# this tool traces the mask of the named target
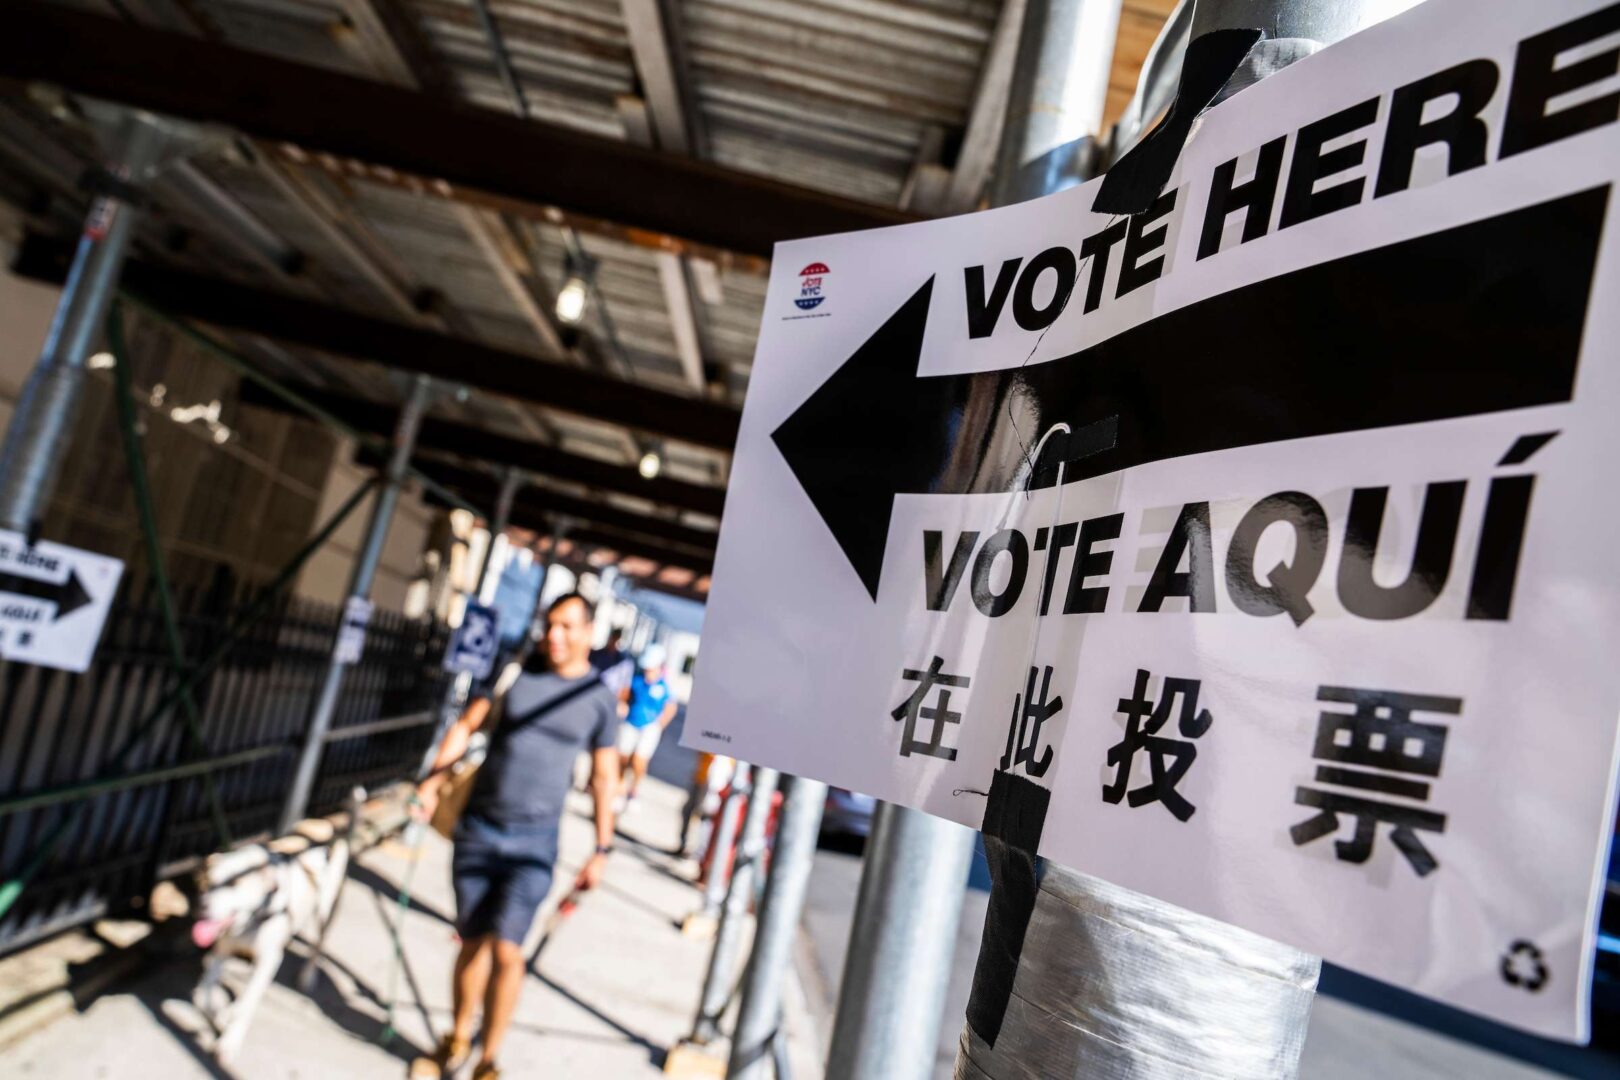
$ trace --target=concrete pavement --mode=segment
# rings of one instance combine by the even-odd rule
[[[456,947],[450,923],[449,845],[430,833],[413,867],[409,849],[394,843],[362,856],[343,893],[318,989],[308,998],[292,988],[300,958],[290,957],[255,1018],[240,1059],[229,1073],[208,1058],[189,992],[198,972],[194,954],[152,964],[78,1013],[65,1017],[0,1053],[0,1076],[55,1078],[144,1078],[238,1077],[242,1080],[403,1076],[407,1062],[447,1029],[450,1013],[450,972]],[[651,777],[622,827],[622,838],[605,880],[547,940],[526,986],[502,1060],[506,1076],[608,1080],[660,1076],[666,1051],[691,1029],[709,945],[680,936],[678,925],[699,899],[690,881],[691,865],[670,857],[683,790]],[[799,1077],[821,1076],[820,1042],[796,979],[790,979],[786,1016],[791,1062]],[[570,881],[594,846],[587,795],[574,793],[563,826],[558,882]],[[399,914],[396,892],[408,874],[412,888],[401,934],[407,963],[395,969],[388,928]],[[531,948],[564,891],[559,886],[537,920]],[[379,1040],[392,1000],[398,1037],[384,1044]]]

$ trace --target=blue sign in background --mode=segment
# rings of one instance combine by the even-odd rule
[[[500,642],[498,609],[493,606],[468,603],[461,622],[445,655],[444,666],[447,671],[470,674],[479,679],[488,677]]]

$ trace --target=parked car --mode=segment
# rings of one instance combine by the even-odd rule
[[[853,837],[865,839],[870,834],[873,815],[877,800],[872,796],[856,793],[840,788],[829,788],[821,826],[823,834]]]

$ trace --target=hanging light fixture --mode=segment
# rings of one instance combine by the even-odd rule
[[[589,285],[586,272],[589,267],[571,252],[566,256],[565,269],[565,283],[556,296],[554,309],[557,319],[565,325],[576,325],[583,319],[589,296]]]
[[[651,480],[656,478],[661,471],[662,465],[661,456],[656,449],[649,449],[641,457],[638,466],[639,473],[644,479]]]
[[[588,295],[588,288],[584,279],[577,274],[570,277],[556,296],[555,313],[559,321],[571,325],[579,323],[583,317]]]

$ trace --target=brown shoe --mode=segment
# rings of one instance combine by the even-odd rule
[[[454,1040],[453,1035],[446,1035],[441,1040],[435,1052],[430,1056],[416,1058],[410,1065],[409,1080],[441,1080],[450,1076],[463,1065],[469,1056],[471,1048],[470,1042]]]
[[[491,1062],[481,1062],[475,1069],[472,1080],[500,1080],[500,1071],[498,1066]]]

